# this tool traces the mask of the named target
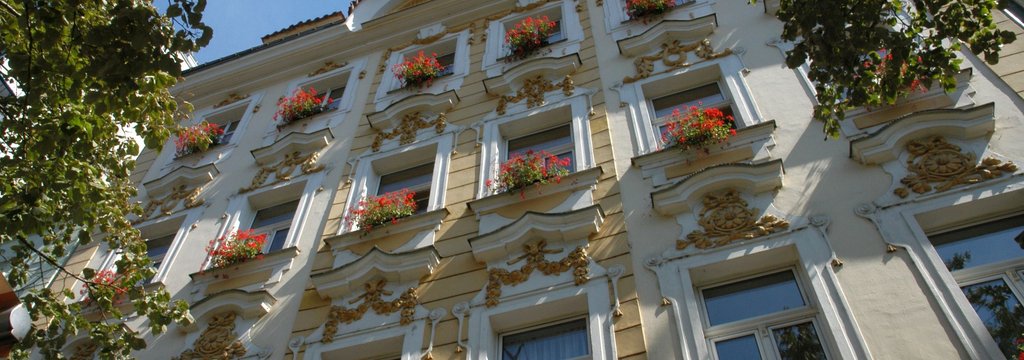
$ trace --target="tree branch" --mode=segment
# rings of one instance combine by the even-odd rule
[[[6,2],[7,1],[0,0],[0,4],[5,11],[11,14],[16,17],[18,17],[22,15],[11,5]]]

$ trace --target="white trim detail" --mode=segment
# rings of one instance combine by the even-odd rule
[[[658,23],[671,21],[690,20],[714,14],[713,6],[715,2],[710,0],[692,0],[686,1],[654,19],[655,21],[646,23],[640,20],[631,20],[626,12],[626,0],[603,0],[603,7],[606,32],[610,34],[614,40],[619,40],[646,32]]]
[[[438,94],[460,88],[469,72],[470,64],[470,47],[469,43],[470,35],[468,28],[460,32],[449,34],[429,44],[412,46],[392,53],[387,60],[385,69],[375,95],[374,102],[376,111],[382,111],[392,104],[408,96],[416,94]],[[393,75],[392,68],[407,56],[414,55],[422,50],[440,46],[446,42],[455,42],[455,49],[454,68],[452,73],[435,79],[431,85],[420,89],[408,90],[402,89],[401,82]],[[429,33],[428,28],[421,30],[421,34]]]
[[[526,13],[512,13],[498,20],[490,21],[486,29],[487,41],[481,68],[486,72],[486,77],[494,77],[501,74],[521,61],[506,62],[502,59],[509,53],[504,44],[505,38],[505,27],[513,21],[540,13],[555,11],[561,11],[561,27],[565,37],[564,41],[557,42],[539,50],[537,54],[533,54],[529,58],[542,57],[559,57],[579,52],[584,35],[578,14],[575,9],[576,2],[571,0],[562,0],[543,5]]]
[[[278,130],[275,121],[271,121],[264,138],[264,145],[272,144],[275,140],[293,131],[306,132],[312,133],[327,128],[334,128],[341,124],[347,117],[351,110],[359,91],[360,73],[366,69],[367,58],[363,57],[352,61],[342,67],[310,77],[305,77],[292,81],[288,86],[283,96],[291,96],[297,88],[309,86],[311,84],[338,77],[346,77],[345,92],[339,100],[336,108],[327,112],[315,115],[309,118],[298,120],[300,124],[292,123]],[[331,89],[316,89],[320,95]]]

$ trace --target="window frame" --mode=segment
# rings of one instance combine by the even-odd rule
[[[357,158],[357,162],[346,202],[337,235],[358,230],[357,224],[348,224],[345,220],[355,205],[370,194],[377,194],[381,176],[433,162],[433,168],[430,187],[430,195],[427,208],[422,212],[428,212],[445,208],[445,195],[447,188],[447,176],[451,159],[451,154],[454,149],[454,136],[451,132],[438,135],[432,138],[401,146],[375,152],[369,150]],[[432,155],[423,151],[426,148],[435,150]]]
[[[659,128],[660,123],[655,115],[653,100],[662,97],[698,88],[711,83],[718,83],[722,95],[733,111],[736,129],[741,129],[762,123],[764,120],[753,99],[753,95],[743,76],[744,67],[737,55],[733,54],[720,58],[701,62],[689,67],[663,72],[635,82],[623,85],[619,90],[620,99],[627,104],[627,116],[632,123],[631,129],[636,140],[634,155],[643,155],[664,149]]]
[[[172,265],[186,239],[192,230],[192,226],[186,224],[195,224],[201,215],[203,207],[199,207],[179,212],[166,217],[156,218],[133,226],[140,231],[140,236],[148,242],[154,238],[164,237],[173,234],[173,238],[170,243],[167,251],[163,256],[154,276],[146,281],[146,284],[162,284],[166,282]],[[118,250],[109,249],[96,268],[98,270],[111,270],[116,272],[116,263],[122,255]]]
[[[267,234],[266,242],[261,252],[265,254],[284,249],[289,242],[288,239],[292,236],[292,231],[301,202],[301,199],[296,199],[292,200],[287,200],[274,205],[254,209],[253,219],[250,223],[250,229],[254,229],[256,234]],[[260,212],[265,210],[269,210],[275,207],[289,204],[295,202],[295,207],[291,212],[291,216],[287,221],[283,220],[257,227],[255,226]],[[288,229],[286,236],[280,248],[276,249],[272,249],[274,240],[276,233],[284,229]]]
[[[545,329],[582,320],[584,323],[584,329],[586,333],[590,326],[588,317],[573,316],[567,318],[555,320],[548,322],[511,330],[505,331],[499,334],[497,342],[498,346],[498,353],[499,358],[504,358],[505,337],[517,335]],[[567,360],[592,359],[592,354],[588,353],[588,354],[569,359]],[[588,333],[586,346],[589,352],[591,345],[590,337]]]
[[[375,96],[376,111],[382,111],[395,102],[407,96],[427,93],[436,95],[446,91],[457,89],[461,87],[465,78],[469,74],[470,64],[470,46],[469,41],[471,36],[468,28],[461,31],[448,34],[428,44],[414,45],[391,53],[384,65],[384,71]],[[427,54],[437,52],[432,49],[447,47],[449,43],[454,44],[454,61],[451,73],[440,76],[430,85],[415,92],[403,91],[401,81],[394,76],[392,69],[407,57],[415,56],[420,50]],[[444,31],[444,29],[432,29],[435,30]],[[427,30],[423,29],[420,34]]]
[[[662,14],[661,18],[646,23],[630,18],[626,10],[626,0],[604,0],[603,5],[603,14],[606,32],[616,41],[642,33],[659,23],[666,20],[671,21],[689,20],[715,14],[712,1],[704,0],[693,0],[683,1],[672,9]],[[682,11],[679,9],[687,9]]]
[[[483,144],[481,148],[481,169],[477,192],[477,200],[492,194],[485,185],[487,181],[496,179],[502,162],[507,161],[508,141],[570,124],[573,147],[573,162],[576,173],[597,166],[593,150],[592,136],[589,120],[588,97],[582,92],[569,97],[554,92],[546,96],[550,103],[528,110],[526,105],[519,103],[510,105],[505,115],[484,120],[483,129]],[[569,115],[564,120],[559,115]]]
[[[555,41],[544,47],[542,51],[550,51],[543,54],[534,54],[529,58],[542,57],[558,57],[579,52],[584,38],[581,22],[575,8],[575,1],[563,0],[545,4],[525,12],[515,12],[495,21],[491,21],[486,29],[487,33],[487,41],[482,66],[488,77],[498,76],[505,70],[529,59],[525,59],[509,62],[503,60],[510,54],[504,43],[507,28],[514,27],[515,23],[529,16],[549,15],[554,12],[559,12],[559,24],[563,38]]]

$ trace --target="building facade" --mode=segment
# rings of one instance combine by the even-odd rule
[[[226,131],[209,150],[177,155],[173,138],[161,149],[145,149],[134,177],[145,212],[137,221],[158,271],[151,283],[190,303],[195,324],[152,336],[138,358],[404,359],[771,359],[804,356],[835,359],[1007,358],[1024,325],[1024,171],[1024,101],[1020,96],[1020,41],[1004,52],[1003,68],[990,68],[968,53],[956,91],[920,90],[892,107],[850,110],[838,139],[823,140],[822,125],[811,118],[815,89],[803,70],[785,68],[781,23],[772,16],[774,2],[688,0],[651,19],[630,18],[624,0],[372,1],[355,2],[346,15],[330,14],[265,37],[265,45],[191,69],[174,91],[195,105],[195,113],[182,124],[215,123]],[[674,108],[697,104],[733,115],[735,133],[726,142],[685,150],[667,145],[661,136]],[[566,160],[567,173],[558,180],[501,193],[493,191],[506,161],[529,150],[546,151]],[[416,214],[367,230],[350,221],[361,200],[401,189],[415,190]],[[268,235],[258,259],[216,268],[206,250],[240,229]],[[527,56],[511,55],[504,40],[526,17],[556,22],[546,46]],[[420,53],[437,54],[444,75],[421,87],[404,87],[392,69]],[[280,99],[310,87],[332,102],[315,115],[286,123],[275,113]],[[118,254],[96,246],[79,250],[69,264],[110,270]],[[96,351],[83,339],[68,344],[68,354],[87,358]],[[126,325],[145,331],[144,319],[127,317]]]

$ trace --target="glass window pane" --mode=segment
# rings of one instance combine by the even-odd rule
[[[548,360],[569,359],[590,354],[586,319],[581,319],[574,321],[525,332],[502,337],[502,360]]]
[[[508,151],[507,158],[511,158],[517,155],[532,151],[536,152],[545,151],[557,156],[558,158],[563,159],[568,158],[570,162],[566,169],[570,172],[575,172],[573,150],[573,142],[571,130],[571,125],[566,125],[517,138],[508,141]]]
[[[1008,356],[1017,356],[1015,341],[1024,331],[1024,308],[1003,279],[997,279],[961,287],[965,295],[1002,351]]]
[[[704,301],[707,311],[709,322],[711,326],[805,306],[799,287],[791,270],[781,272],[703,290]]]
[[[298,205],[298,200],[297,200],[286,203],[259,210],[256,215],[251,228],[257,228],[285,222],[290,222]]]
[[[445,68],[440,72],[439,76],[451,75],[454,71],[455,52],[445,54],[437,57],[439,64]]]
[[[171,234],[146,241],[147,251],[147,255],[151,260],[158,261],[166,254],[176,234]]]
[[[679,92],[651,100],[655,111],[655,116],[660,119],[665,117],[671,115],[674,109],[678,108],[682,111],[691,106],[696,106],[699,104],[716,104],[725,101],[724,97],[717,82],[691,89]]]
[[[547,42],[550,44],[560,41],[565,39],[561,26],[561,20],[555,20],[555,25],[553,29],[553,33],[547,38]]]
[[[727,340],[715,342],[715,348],[718,360],[740,360],[761,359],[757,342],[753,334],[743,337],[735,338]]]
[[[805,323],[773,329],[772,333],[780,354],[780,358],[784,360],[800,360],[825,359],[827,358],[818,337],[813,323]]]
[[[271,238],[270,246],[267,251],[267,253],[282,249],[285,243],[287,236],[289,232],[289,228],[286,228],[275,231],[272,235]]]
[[[952,271],[1019,258],[1024,258],[1024,215],[941,234],[930,236],[931,241],[948,269]]]
[[[401,190],[407,188],[418,193],[421,191],[429,192],[433,170],[433,163],[428,163],[404,170],[381,176],[378,188],[377,195],[381,195],[387,193]]]

